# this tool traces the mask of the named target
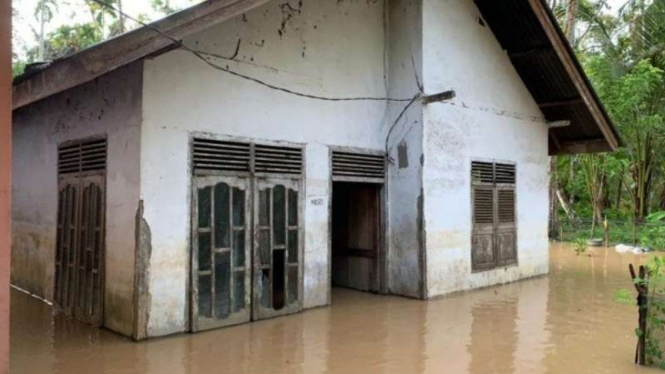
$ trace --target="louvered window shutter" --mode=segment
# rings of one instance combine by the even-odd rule
[[[496,228],[496,244],[497,262],[499,266],[505,266],[517,263],[517,255],[516,244],[517,240],[516,229],[516,215],[515,211],[516,207],[515,172],[515,165],[505,164],[496,164],[496,192],[497,200],[496,215],[497,219]]]
[[[487,270],[499,266],[506,266],[517,263],[516,239],[516,215],[515,210],[516,192],[515,188],[516,176],[516,165],[474,161],[471,168],[473,217],[472,222],[472,270],[477,271]]]
[[[494,241],[494,231],[495,221],[494,210],[495,202],[493,178],[494,170],[494,164],[485,162],[473,162],[471,170],[472,178],[472,194],[473,216],[472,239],[472,267],[474,271],[486,270],[495,266]]]

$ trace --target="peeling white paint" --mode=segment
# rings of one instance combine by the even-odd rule
[[[306,170],[305,227],[304,272],[303,276],[304,298],[304,308],[310,308],[330,304],[329,291],[331,286],[330,275],[329,239],[330,235],[329,207],[331,192],[330,187],[329,148],[324,145],[311,143],[306,146]]]
[[[104,326],[128,336],[132,335],[133,321],[134,250],[135,227],[134,218],[139,198],[139,170],[138,159],[140,142],[142,63],[136,63],[115,71],[99,79],[28,106],[14,112],[13,186],[12,215],[14,241],[12,247],[12,283],[51,301],[53,297],[55,248],[58,195],[57,147],[61,142],[104,134],[108,136],[106,191],[106,266]]]
[[[548,246],[547,229],[548,207],[548,158],[547,129],[544,123],[532,118],[542,118],[542,114],[517,74],[509,59],[489,29],[479,24],[479,13],[472,0],[424,0],[424,81],[426,93],[434,93],[452,89],[456,91],[455,106],[448,103],[429,104],[424,110],[425,128],[425,165],[424,169],[426,234],[427,238],[427,280],[429,297],[447,293],[503,283],[548,272]],[[471,192],[470,167],[472,159],[492,159],[517,162],[517,178],[518,266],[479,273],[471,273]]]
[[[308,308],[330,304],[330,216],[331,184],[329,154],[331,146],[341,146],[388,152],[392,161],[387,170],[386,229],[388,292],[422,298],[519,279],[548,272],[547,231],[547,131],[538,108],[489,29],[481,25],[473,0],[357,1],[303,0],[299,10],[284,13],[276,1],[186,39],[187,45],[210,55],[232,57],[240,40],[240,47],[233,60],[211,57],[221,65],[269,83],[305,93],[333,97],[360,96],[410,98],[419,93],[421,83],[426,94],[455,90],[455,101],[425,106],[417,100],[395,124],[406,103],[378,101],[319,101],[286,94],[211,68],[184,50],[175,50],[143,62],[142,124],[139,135],[140,110],[125,102],[139,91],[116,98],[130,107],[112,106],[112,120],[96,123],[85,111],[109,99],[105,90],[76,89],[18,111],[45,111],[17,117],[14,165],[17,171],[14,214],[15,230],[38,230],[45,234],[44,244],[34,251],[28,239],[14,245],[34,257],[44,275],[43,290],[52,275],[55,196],[55,142],[104,131],[109,131],[109,194],[107,286],[131,298],[133,292],[134,218],[139,199],[144,200],[144,218],[152,233],[149,288],[148,335],[154,337],[188,330],[189,315],[191,180],[189,140],[196,133],[218,138],[284,142],[305,145],[304,241],[304,307]],[[518,266],[479,273],[470,272],[471,219],[470,162],[477,158],[517,162]],[[82,110],[68,111],[57,108],[70,96],[90,96]],[[83,87],[112,82],[142,81],[116,72]],[[62,123],[70,127],[63,136],[43,135]],[[109,321],[108,326],[124,333],[125,321]],[[46,208],[34,208],[32,201],[46,201]],[[404,162],[399,166],[399,151]]]
[[[150,337],[187,330],[189,266],[189,186],[188,143],[191,132],[203,132],[220,136],[306,144],[304,291],[304,307],[312,307],[329,304],[328,291],[330,285],[328,240],[329,232],[328,204],[330,196],[329,146],[345,146],[376,150],[384,150],[386,102],[380,101],[329,102],[306,99],[269,89],[210,68],[187,52],[174,51],[145,62],[144,113],[141,154],[142,183],[140,196],[145,202],[145,217],[152,230],[153,245],[150,282],[152,301],[149,324]],[[303,92],[327,96],[387,96],[384,75],[385,31],[383,2],[337,2],[325,0],[304,0],[299,14],[293,14],[282,30],[283,14],[278,2],[273,2],[187,39],[187,45],[217,55],[231,56],[241,39],[237,61],[215,60],[229,68],[276,85]]]

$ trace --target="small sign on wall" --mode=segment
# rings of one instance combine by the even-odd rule
[[[314,206],[323,206],[325,202],[325,199],[323,198],[310,198],[310,204]]]

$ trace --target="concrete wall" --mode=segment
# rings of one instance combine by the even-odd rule
[[[188,139],[193,131],[215,135],[306,144],[306,174],[304,284],[304,304],[306,308],[329,304],[329,207],[330,191],[329,146],[347,146],[375,150],[384,150],[388,119],[385,101],[358,101],[338,102],[307,99],[270,89],[211,68],[186,51],[174,51],[145,62],[144,119],[142,138],[141,197],[145,203],[144,217],[150,227],[152,236],[152,255],[150,261],[150,304],[148,335],[155,336],[186,330],[188,325],[188,303],[190,208],[190,180]],[[187,39],[186,44],[198,50],[232,59],[212,58],[221,66],[295,91],[332,97],[365,96],[386,96],[387,26],[383,1],[350,1],[304,0],[285,2],[273,2]],[[407,70],[412,71],[410,58],[402,60]]]
[[[547,130],[540,111],[489,28],[481,25],[479,13],[472,0],[424,0],[423,64],[425,92],[434,93],[452,89],[457,92],[454,102],[429,104],[424,110],[425,134],[425,156],[424,177],[428,296],[481,287],[545,273],[548,269],[547,219],[548,215],[548,177]],[[471,193],[470,168],[471,160],[478,158],[517,162],[517,182],[518,266],[471,274]]]
[[[107,133],[108,139],[106,218],[106,248],[105,327],[130,336],[133,328],[133,301],[135,234],[135,216],[139,203],[139,157],[141,114],[142,63],[136,63],[108,74],[94,81],[20,109],[14,113],[13,192],[12,218],[13,222],[12,267],[12,283],[51,301],[53,296],[53,286],[58,193],[57,178],[57,147],[61,142]]]
[[[173,51],[144,62],[144,119],[141,141],[141,198],[145,204],[144,219],[150,230],[152,251],[149,260],[147,334],[154,337],[188,329],[190,206],[189,138],[196,133],[222,138],[253,139],[306,144],[304,302],[306,308],[329,304],[329,226],[330,173],[328,161],[330,145],[389,151],[390,162],[387,185],[388,292],[422,298],[547,272],[547,131],[537,107],[489,29],[481,25],[473,0],[429,0],[410,2],[304,0],[268,4],[185,40],[188,46],[202,52],[220,66],[290,90],[331,97],[367,96],[411,98],[420,92],[420,83],[429,95],[452,89],[458,93],[455,102],[431,104],[424,109],[418,100],[405,111],[406,102],[360,101],[320,101],[284,93],[211,68],[186,51]],[[518,177],[519,267],[476,274],[470,272],[470,163],[473,157],[517,161]]]
[[[422,194],[423,120],[421,101],[416,101],[404,111],[408,103],[390,103],[387,114],[388,122],[385,127],[389,133],[387,145],[388,153],[391,160],[388,171],[388,254],[389,290],[393,293],[413,297],[423,297],[423,274],[424,258]],[[411,98],[419,94],[423,71],[422,48],[422,1],[391,1],[390,5],[389,22],[389,97]]]

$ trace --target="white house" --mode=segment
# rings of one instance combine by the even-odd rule
[[[14,84],[13,231],[12,280],[15,285],[53,301],[58,311],[137,339],[248,322],[331,304],[331,285],[424,299],[548,273],[548,155],[615,150],[622,142],[543,0],[211,0],[58,61],[32,68]]]

